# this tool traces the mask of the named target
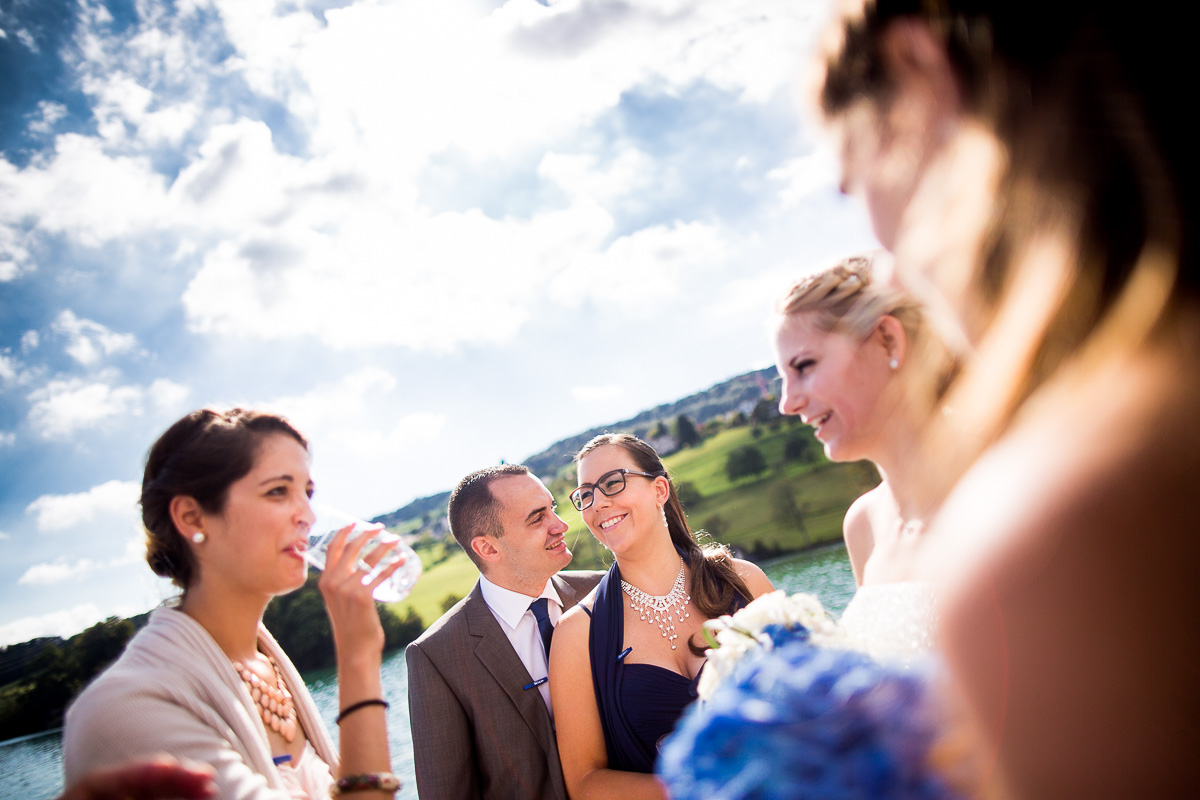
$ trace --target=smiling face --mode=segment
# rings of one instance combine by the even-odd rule
[[[302,554],[307,545],[308,529],[314,518],[309,501],[314,486],[309,473],[308,451],[290,435],[274,433],[263,436],[253,465],[247,474],[230,485],[223,509],[218,513],[205,513],[203,519],[204,543],[195,546],[201,581],[218,583],[226,590],[270,597],[296,589],[304,583],[308,568]]]
[[[814,325],[810,314],[802,312],[781,317],[775,340],[777,369],[783,380],[780,405],[781,413],[801,416],[804,422],[813,426],[817,438],[823,443],[827,457],[834,461],[850,461],[873,457],[891,416],[889,384],[893,377],[887,348],[878,327],[863,342],[843,333],[823,331]]]
[[[498,519],[503,533],[499,537],[481,536],[494,550],[495,558],[486,558],[486,574],[489,579],[503,587],[533,595],[541,592],[547,580],[569,564],[573,557],[563,538],[569,526],[557,515],[553,496],[539,479],[530,473],[497,478],[490,484],[489,489],[496,503]]]
[[[666,502],[669,496],[669,483],[665,477],[650,478],[629,474],[626,478],[624,490],[610,497],[599,491],[595,491],[593,505],[581,512],[583,520],[595,538],[618,556],[645,541],[657,530],[665,532],[660,504]],[[578,461],[579,485],[596,483],[609,472],[622,468],[638,472],[643,471],[626,450],[617,445],[604,445],[589,452]]]

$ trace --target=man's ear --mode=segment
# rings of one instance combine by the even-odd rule
[[[188,540],[195,532],[205,532],[205,514],[199,503],[193,497],[184,495],[177,495],[170,501],[169,512],[176,529]]]
[[[874,335],[885,351],[885,357],[890,363],[894,360],[897,369],[904,364],[907,356],[907,334],[901,322],[895,317],[891,315],[884,315],[877,324]]]
[[[501,554],[495,543],[493,537],[485,535],[475,536],[469,543],[472,549],[481,560],[486,563],[495,563],[499,561]]]

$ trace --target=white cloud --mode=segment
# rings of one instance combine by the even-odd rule
[[[540,176],[557,184],[570,195],[582,196],[601,204],[606,205],[619,198],[639,193],[646,185],[653,181],[655,164],[652,159],[640,151],[633,148],[625,148],[604,169],[598,168],[596,155],[590,153],[570,154],[550,152],[545,155],[539,165],[538,172]]]
[[[16,379],[18,372],[18,365],[16,361],[5,353],[0,351],[0,380],[7,381],[12,381]]]
[[[80,430],[93,428],[113,418],[141,414],[143,390],[136,386],[112,386],[104,379],[111,379],[113,375],[104,375],[100,381],[90,382],[77,378],[55,379],[30,393],[28,397],[31,407],[28,417],[29,423],[41,436],[48,439],[65,438]]]
[[[32,119],[29,125],[29,130],[34,133],[47,134],[51,132],[57,122],[67,115],[68,111],[66,106],[57,102],[45,100],[38,103],[37,116]]]
[[[190,388],[166,379],[155,379],[147,389],[146,393],[150,401],[159,411],[170,412],[180,408],[191,393]]]
[[[405,485],[415,476],[425,481],[426,464],[441,457],[420,455],[425,449],[439,447],[450,420],[445,411],[409,408],[404,385],[392,374],[372,366],[353,371],[333,382],[317,384],[305,393],[254,405],[286,415],[307,437],[313,456],[313,470],[320,502],[332,502],[365,514],[370,508],[379,509],[380,498],[395,498],[397,485]]]
[[[110,480],[85,492],[61,495],[41,495],[25,508],[26,514],[36,514],[36,525],[39,533],[52,533],[91,524],[102,518],[116,519],[127,526],[136,526],[138,518],[137,503],[140,493],[140,484],[130,481]]]
[[[309,438],[318,457],[330,450],[344,450],[360,456],[401,452],[415,444],[435,440],[445,425],[447,417],[441,412],[415,411],[400,415],[393,423],[380,427],[371,423],[381,418],[374,409],[394,407],[394,394],[399,384],[394,376],[380,368],[368,367],[345,376],[335,384],[320,384],[304,395],[277,399],[265,405],[286,415]],[[382,419],[392,419],[393,414]]]
[[[17,227],[33,222],[42,233],[66,233],[84,246],[94,247],[114,239],[153,229],[162,223],[167,207],[164,201],[165,181],[153,168],[147,156],[110,155],[102,140],[74,133],[57,136],[52,158],[38,160],[19,170],[0,159],[0,196],[8,201],[0,206],[0,223]],[[0,246],[16,235],[11,232],[0,239]],[[72,202],[62,202],[63,197],[70,197]],[[15,264],[22,261],[10,254]]]
[[[0,208],[0,283],[12,281],[31,269],[33,261],[28,245],[29,234],[17,228],[4,225],[4,211]],[[11,189],[13,168],[0,158],[0,198],[8,198],[15,194]]]
[[[654,315],[666,304],[678,302],[678,295],[683,288],[703,284],[706,274],[723,265],[733,249],[725,233],[716,227],[705,223],[677,223],[669,227],[660,225],[644,228],[617,239],[601,252],[583,255],[555,277],[551,289],[554,300],[571,304],[586,301],[642,318]]]
[[[21,346],[22,352],[28,353],[37,348],[40,340],[38,332],[32,329],[24,332],[21,338]]]
[[[610,401],[624,395],[624,388],[616,385],[604,385],[602,386],[576,386],[571,388],[571,395],[577,401],[583,403],[598,403]]]
[[[338,436],[339,444],[351,453],[362,456],[411,452],[414,446],[436,442],[446,425],[447,419],[446,415],[434,412],[418,412],[401,416],[392,426],[379,429],[364,428],[344,431]]]
[[[102,19],[80,28],[82,88],[92,97],[100,137],[62,134],[51,152],[22,169],[0,162],[0,280],[30,267],[21,226],[34,222],[41,233],[63,233],[87,246],[169,231],[200,266],[182,299],[195,332],[270,340],[311,338],[341,349],[386,345],[442,353],[463,345],[509,342],[547,300],[547,289],[581,264],[602,265],[628,275],[652,267],[652,292],[669,291],[700,253],[676,255],[701,233],[683,220],[609,242],[616,212],[660,179],[653,158],[620,137],[610,145],[593,127],[633,92],[674,97],[706,84],[748,103],[764,103],[789,92],[819,4],[766,0],[751,5],[680,0],[564,0],[550,6],[511,0],[493,11],[463,3],[360,3],[326,11],[323,26],[309,10],[267,0],[215,0],[220,15],[201,25],[188,5],[172,16],[147,4],[141,24],[123,39],[101,39]],[[452,149],[470,159],[510,160],[547,152],[528,180],[562,188],[569,205],[496,220],[475,209],[436,213],[420,205],[416,180],[432,157]],[[264,122],[232,116],[236,104],[205,108],[216,82],[226,87],[238,78],[260,95],[285,104],[306,141],[304,156],[287,155]],[[171,184],[151,166],[156,150],[187,135],[194,143]],[[214,65],[204,50],[226,36],[236,55]],[[653,301],[636,297],[628,310],[644,317]],[[96,359],[97,347],[79,343],[74,357]]]
[[[79,363],[88,366],[97,363],[102,357],[134,350],[137,345],[137,338],[132,334],[115,332],[103,325],[91,320],[79,318],[70,310],[66,309],[61,312],[51,325],[54,332],[67,338],[66,352]]]
[[[0,540],[6,540],[11,538],[9,534],[5,532],[0,532]]]
[[[17,580],[17,585],[48,585],[62,582],[101,568],[103,564],[87,559],[81,559],[72,563],[62,561],[35,564],[28,568]]]
[[[141,562],[145,555],[145,542],[140,536],[127,539],[120,555],[102,560],[83,558],[73,561],[60,558],[50,562],[31,565],[17,580],[17,585],[51,585],[73,579],[100,570],[107,570]]]
[[[779,193],[780,211],[792,208],[819,191],[827,191],[837,188],[840,177],[840,168],[836,156],[823,147],[807,155],[792,159],[768,173],[768,178],[784,184]]]
[[[16,436],[15,432],[7,431],[0,431],[0,447],[12,446],[16,440]]]
[[[28,398],[31,405],[27,422],[44,439],[65,439],[80,431],[98,428],[119,419],[142,416],[148,403],[154,411],[168,413],[179,409],[190,394],[190,388],[164,378],[156,379],[147,386],[135,385],[116,385],[117,373],[112,370],[103,370],[92,379],[74,378],[55,378],[29,393]],[[105,344],[95,344],[96,348],[103,349]]]
[[[48,636],[68,637],[91,625],[108,617],[94,603],[83,603],[64,610],[18,619],[0,626],[0,644],[12,644]]]
[[[282,231],[268,239],[246,237],[239,244],[225,243],[211,252],[182,298],[194,330],[272,340],[311,338],[338,349],[383,345],[400,346],[422,351],[447,352],[464,343],[499,343],[511,340],[545,298],[543,285],[565,264],[596,249],[612,229],[612,218],[597,205],[583,202],[563,210],[541,213],[527,220],[494,220],[477,211],[417,216],[401,225],[368,209],[333,233],[299,229]]]

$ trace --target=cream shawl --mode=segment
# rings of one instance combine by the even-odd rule
[[[245,800],[275,800],[289,797],[275,765],[258,712],[228,657],[199,623],[174,608],[155,610],[146,626],[131,640],[122,656],[82,692],[67,712],[63,741],[64,769],[68,788],[91,769],[161,752],[211,765],[217,770],[218,797]],[[315,752],[337,775],[337,752],[308,691],[294,667],[267,629],[259,627],[260,649],[276,661],[293,695],[298,718]]]

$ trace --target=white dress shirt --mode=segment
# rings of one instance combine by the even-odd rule
[[[551,581],[547,581],[540,595],[533,597],[500,587],[481,575],[480,580],[481,593],[490,610],[509,640],[521,661],[534,681],[541,681],[537,688],[543,698],[553,721],[553,713],[548,682],[540,679],[548,678],[548,656],[545,652],[537,622],[529,606],[538,597],[548,597],[548,614],[552,624],[556,625],[562,614],[562,603]]]

